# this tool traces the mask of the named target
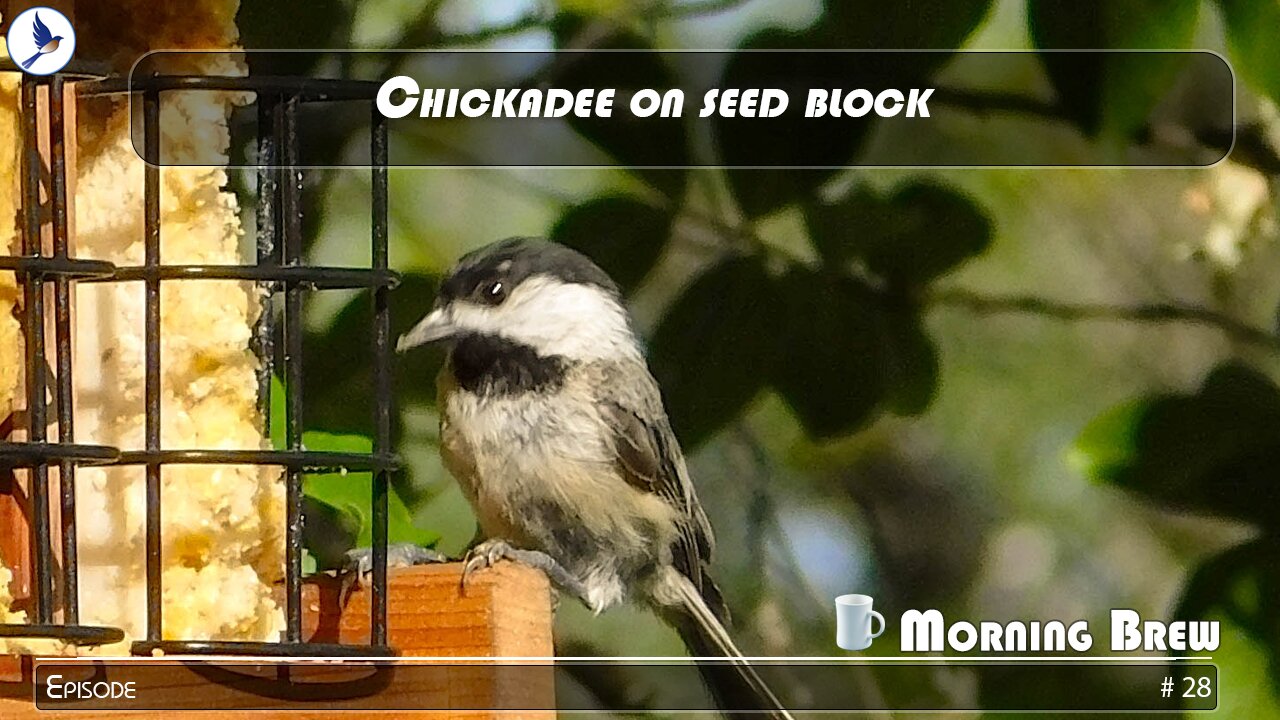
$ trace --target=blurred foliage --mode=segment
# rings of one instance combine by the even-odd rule
[[[1132,307],[973,295],[956,304],[977,312],[1033,313],[1060,320],[1102,319],[1214,326],[1233,342],[1194,392],[1169,392],[1159,371],[1139,368],[1151,389],[1100,414],[1077,435],[1072,455],[1083,475],[1098,481],[1082,490],[1015,477],[990,496],[975,494],[968,477],[997,471],[957,460],[907,461],[891,450],[915,432],[906,419],[938,412],[955,354],[970,358],[968,396],[951,401],[962,441],[979,446],[1004,432],[1003,454],[1053,458],[1081,426],[1075,415],[1032,412],[1045,428],[1019,427],[1024,418],[999,404],[1014,396],[1026,407],[1069,407],[1094,379],[1062,354],[1030,326],[1011,323],[986,336],[952,332],[950,353],[936,319],[939,302],[961,277],[981,290],[1025,287],[1021,276],[1062,238],[1017,237],[971,189],[985,186],[1028,218],[1049,212],[1120,218],[1111,234],[1125,238],[1149,231],[1115,208],[1131,201],[1099,193],[1071,199],[1026,194],[1027,176],[1009,172],[1005,187],[983,176],[969,184],[911,173],[790,169],[704,171],[626,169],[567,182],[573,191],[553,196],[549,237],[591,255],[645,311],[651,365],[684,448],[717,471],[698,477],[706,503],[738,566],[754,605],[739,615],[779,652],[829,651],[830,629],[814,616],[828,612],[829,597],[794,566],[787,577],[787,598],[814,601],[802,612],[769,595],[763,536],[771,527],[797,567],[807,558],[786,543],[829,543],[851,524],[867,530],[872,548],[841,549],[817,563],[834,564],[862,551],[874,565],[841,578],[955,610],[1002,558],[979,559],[978,544],[1004,539],[1011,563],[1051,565],[1053,546],[1089,559],[1064,582],[1121,593],[1096,534],[1057,516],[1070,504],[1095,508],[1110,487],[1121,488],[1143,508],[1226,519],[1248,530],[1226,550],[1178,549],[1190,577],[1174,603],[1176,617],[1224,619],[1224,646],[1214,659],[1242,669],[1222,675],[1234,692],[1257,691],[1233,716],[1271,711],[1280,696],[1280,532],[1280,391],[1261,369],[1274,367],[1275,333],[1235,320],[1229,292],[1214,286],[1222,311],[1172,302]],[[1207,19],[1217,11],[1235,71],[1257,93],[1280,101],[1280,5],[1273,0],[1120,0],[1085,4],[1053,0],[826,1],[802,22],[774,23],[757,2],[703,0],[684,3],[574,0],[457,31],[439,16],[456,3],[388,4],[388,47],[415,48],[532,38],[536,46],[671,49],[690,18],[752,12],[716,85],[735,88],[746,75],[762,83],[804,71],[838,86],[925,86],[964,60],[951,52],[920,53],[918,65],[888,68],[862,57],[853,65],[837,55],[777,56],[750,51],[786,48],[960,48],[998,22],[1035,49],[1179,49],[1200,45]],[[1049,51],[1040,55],[1044,76],[1025,83],[1055,99],[1015,97],[1020,119],[1114,152],[1149,141],[1148,117],[1171,90],[1178,66],[1173,55],[1115,54],[1088,68]],[[736,163],[750,157],[800,167],[850,160],[869,152],[875,120],[821,119],[769,130],[742,118],[717,118],[708,138],[693,137],[682,125],[571,118],[574,134],[623,165],[645,159],[681,166],[694,156]],[[370,298],[360,293],[307,333],[305,388],[309,448],[368,452],[373,409],[359,406],[369,386]],[[350,45],[356,4],[331,1],[335,11],[283,13],[264,0],[244,0],[239,20],[248,47]],[[352,543],[367,541],[369,477],[315,476],[307,484],[319,533],[308,545],[323,565]],[[417,353],[400,358],[396,378],[395,445],[432,456],[430,424],[439,354]],[[532,80],[571,87],[665,87],[676,72],[657,52],[639,56],[628,77],[598,77],[590,63],[565,62]],[[408,463],[393,498],[393,539],[430,542],[436,537],[413,529],[408,516],[445,493],[421,475],[426,463]],[[454,226],[419,226],[395,217],[401,246],[471,247],[489,241],[490,217],[468,216]],[[419,172],[406,199],[445,213],[466,192],[507,192],[458,172]],[[408,272],[392,298],[393,335],[403,332],[429,309],[443,265]],[[1037,267],[1038,276],[1145,272],[1148,247],[1107,257],[1098,238],[1068,237],[1099,257],[1083,271]],[[1006,375],[1028,356],[1040,360],[1059,382],[1006,387]],[[307,206],[348,201],[320,172],[308,178]],[[640,644],[664,641],[633,633],[631,615],[612,613],[593,621]],[[786,522],[785,510],[807,519],[838,500],[836,519],[818,530]],[[1006,242],[1006,277],[981,271],[999,236]],[[337,122],[324,130],[339,153],[358,123]],[[1161,203],[1189,202],[1187,189],[1153,172],[1150,185],[1185,195]],[[914,695],[922,703],[958,691],[938,680]],[[993,335],[1019,348],[1017,357],[986,347]],[[1036,529],[1049,522],[1065,539],[1048,544]],[[967,130],[927,143],[977,142]],[[1258,683],[1259,668],[1240,658],[1265,659],[1271,680]],[[978,679],[980,694],[1002,691],[997,678]],[[1019,589],[1048,608],[1058,597],[1033,595],[1030,584]],[[1165,277],[1144,278],[1133,285],[1177,286]],[[910,701],[911,688],[887,688],[886,695]],[[926,594],[922,575],[946,579]],[[1154,535],[1177,547],[1177,529]],[[987,538],[1000,515],[1004,537]],[[1145,361],[1158,367],[1166,358],[1156,350]]]
[[[658,260],[663,247],[663,242],[654,242],[669,237],[674,217],[669,213],[633,198],[618,196],[604,196],[573,206],[562,215],[550,232],[549,238],[573,248],[589,256],[614,279],[625,292],[634,291]]]
[[[787,314],[770,335],[780,345],[771,379],[813,437],[830,438],[853,432],[886,409],[905,414],[916,414],[927,408],[936,384],[936,360],[932,344],[922,332],[910,307],[896,307],[857,279],[834,272],[795,269],[781,279],[779,305]]]
[[[1197,394],[1163,394],[1148,396],[1105,414],[1085,429],[1076,447],[1091,476],[1143,495],[1149,501],[1182,510],[1211,513],[1244,520],[1280,532],[1280,485],[1276,481],[1276,471],[1280,466],[1280,389],[1258,372],[1237,364],[1227,364],[1212,371]]]
[[[833,158],[850,158],[872,126],[873,120],[835,117],[805,118],[798,112],[783,117],[766,127],[749,117],[713,117],[718,152],[727,165],[790,165],[800,167],[832,164]],[[803,73],[820,79],[819,87],[863,87],[866,80],[885,82],[875,75],[877,69],[840,55],[814,54],[777,55],[751,51],[814,47],[806,34],[788,33],[778,30],[765,30],[745,40],[739,53],[732,56],[718,87],[786,87],[787,78]],[[805,200],[824,182],[836,174],[835,170],[771,168],[729,169],[726,176],[740,209],[749,218],[767,215],[789,204]]]
[[[588,47],[606,50],[643,50],[648,52],[630,55],[623,76],[618,76],[616,67],[611,67],[608,76],[602,71],[603,67],[579,56],[567,55],[562,69],[552,68],[555,86],[576,91],[587,88],[616,88],[621,98],[636,90],[677,86],[676,79],[660,55],[654,52],[650,42],[638,34],[606,23],[602,26],[576,15],[563,14],[557,17],[553,27],[557,47],[573,49],[581,46],[573,40],[585,33],[594,38]],[[637,164],[680,166],[691,164],[685,123],[663,122],[658,114],[648,118],[639,118],[629,113],[616,113],[611,118],[569,116],[568,123],[574,130],[600,147],[622,165]],[[640,168],[634,172],[667,197],[677,199],[682,196],[688,175],[687,171]]]
[[[303,485],[308,523],[304,533],[304,542],[318,569],[339,568],[344,565],[344,553],[351,548],[372,546],[372,474],[367,472],[336,472],[309,472],[304,476]],[[439,535],[417,527],[407,506],[395,489],[388,489],[388,540],[393,543],[406,542],[430,547],[439,539]],[[309,451],[372,455],[373,441],[365,436],[305,430],[301,438],[301,447]],[[286,388],[278,378],[272,377],[271,441],[276,450],[288,449],[286,426]]]
[[[1276,28],[1280,26],[1280,3],[1252,0],[1218,0],[1225,22],[1228,48],[1236,70],[1245,80],[1276,102],[1280,102],[1280,42],[1276,42]]]
[[[1184,61],[1178,55],[1158,53],[1121,53],[1090,57],[1091,62],[1085,64],[1079,54],[1049,52],[1041,58],[1057,92],[1062,106],[1087,133],[1125,142],[1144,124],[1149,113],[1167,91]],[[1043,49],[1148,49],[1163,50],[1188,48],[1194,35],[1200,4],[1200,0],[1118,0],[1085,4],[1048,0],[1028,0],[1029,28],[1036,47]]]
[[[341,0],[275,0],[271,2],[241,2],[236,18],[242,47],[254,49],[287,49],[308,50],[320,48],[341,47],[344,43],[344,34],[352,21],[353,14],[350,6]],[[281,64],[271,68],[252,68],[256,72],[270,72],[286,75],[293,74],[304,75],[310,72],[313,55],[299,53],[293,56],[277,56],[273,59]]]
[[[330,431],[373,436],[373,410],[371,398],[362,406],[353,403],[352,390],[373,387],[372,367],[368,359],[373,330],[373,307],[371,294],[363,291],[346,304],[323,331],[308,333],[305,344],[320,351],[307,353],[304,358],[304,377],[307,419],[311,425]],[[409,330],[429,309],[439,284],[438,277],[409,272],[403,276],[394,292],[389,293],[389,310],[391,317],[391,337],[395,338]],[[439,368],[438,357],[424,352],[402,359],[393,378],[395,398],[402,404],[434,401],[434,377]],[[393,413],[393,437],[398,437],[401,429]]]
[[[1267,656],[1266,669],[1270,676],[1273,698],[1270,702],[1272,708],[1276,707],[1274,697],[1280,697],[1280,659],[1275,656],[1280,644],[1280,541],[1271,535],[1230,548],[1207,560],[1191,575],[1173,616],[1175,620],[1218,618],[1224,625],[1222,646],[1229,657],[1241,651]],[[1238,643],[1227,644],[1238,631],[1252,647],[1240,648]],[[1250,717],[1275,717],[1258,713]]]
[[[670,308],[651,340],[650,365],[663,390],[673,427],[685,445],[695,445],[737,416],[765,385],[769,367],[773,367],[777,322],[778,298],[771,295],[772,281],[757,258],[733,258],[717,264],[692,282]]]
[[[1095,419],[1082,433],[1075,448],[1090,476],[1134,492],[1152,504],[1239,519],[1256,525],[1263,535],[1208,559],[1191,575],[1174,614],[1178,620],[1222,616],[1224,624],[1237,626],[1259,649],[1272,653],[1267,665],[1276,691],[1280,693],[1280,572],[1280,483],[1276,482],[1280,459],[1280,388],[1259,372],[1235,362],[1215,368],[1195,394],[1156,394],[1128,402]]]
[[[786,87],[788,78],[803,75],[820,79],[818,87],[913,87],[921,84],[948,59],[949,53],[918,53],[918,64],[878,62],[874,57],[825,54],[778,56],[753,51],[817,48],[932,49],[960,47],[990,9],[991,0],[932,0],[916,3],[865,3],[828,1],[821,21],[802,32],[789,32],[779,28],[763,29],[744,40],[723,75],[719,87]],[[718,148],[726,164],[830,165],[833,158],[852,158],[875,121],[870,118],[805,118],[795,113],[784,123],[766,128],[748,118],[716,118]],[[749,217],[763,216],[793,202],[804,202],[835,170],[771,169],[729,170],[728,178],[742,211]]]
[[[918,290],[920,286],[951,270],[965,260],[981,254],[989,245],[992,231],[990,221],[971,200],[946,187],[930,182],[914,181],[896,189],[889,198],[869,187],[857,186],[838,202],[809,204],[806,216],[810,238],[825,262],[841,268],[859,260],[871,272],[899,291]]]

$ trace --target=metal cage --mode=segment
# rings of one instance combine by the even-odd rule
[[[134,654],[237,654],[275,656],[375,656],[395,654],[387,644],[387,550],[389,477],[399,464],[392,450],[391,340],[388,295],[400,279],[388,266],[387,205],[387,124],[373,106],[377,83],[270,76],[232,77],[157,75],[127,80],[75,70],[42,77],[23,74],[21,88],[22,149],[22,255],[0,258],[0,269],[13,270],[23,291],[26,350],[26,441],[0,441],[0,469],[24,468],[30,470],[30,515],[35,623],[0,625],[0,637],[49,637],[84,646],[121,641],[121,629],[80,625],[77,597],[75,470],[85,464],[145,466],[146,638],[132,644]],[[284,468],[286,488],[285,582],[286,628],[282,642],[195,641],[163,638],[161,568],[161,476],[167,464],[267,465]],[[164,284],[210,279],[253,281],[263,290],[263,306],[252,344],[260,359],[259,408],[269,428],[271,376],[279,369],[285,388],[286,450],[177,449],[161,447],[160,300]],[[238,265],[167,265],[160,254],[160,109],[166,91],[253,91],[257,108],[257,263]],[[68,211],[63,90],[71,82],[81,97],[128,93],[142,104],[145,262],[135,268],[77,258],[68,251]],[[145,447],[139,451],[79,444],[74,442],[70,305],[72,282],[142,282],[145,287]],[[368,645],[307,643],[302,638],[303,476],[310,471],[372,472],[372,534],[371,633]],[[308,266],[302,261],[302,171],[299,167],[299,105],[318,102],[369,102],[371,117],[371,266],[366,268]],[[373,297],[372,357],[375,429],[372,454],[307,451],[302,447],[302,311],[308,290],[366,289]],[[51,530],[50,466],[59,468],[60,488],[62,620],[55,621],[55,560]],[[42,168],[38,137],[37,92],[47,86],[51,168]],[[45,358],[46,285],[53,284],[55,374],[52,388]],[[272,297],[283,293],[283,353],[276,347]],[[41,216],[51,217],[53,242],[51,255],[41,244]],[[50,408],[57,420],[57,440],[51,442],[46,431]],[[46,181],[47,208],[39,207],[42,176]]]

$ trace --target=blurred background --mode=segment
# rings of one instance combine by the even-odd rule
[[[1087,4],[1038,0],[588,0],[485,2],[454,0],[243,0],[238,20],[246,48],[956,48],[1207,48],[1230,58],[1236,74],[1238,135],[1231,159],[1203,169],[848,169],[837,171],[628,171],[624,169],[391,169],[392,266],[407,274],[393,298],[397,333],[429,308],[437,280],[463,252],[512,235],[546,235],[588,252],[624,286],[719,540],[715,568],[748,655],[835,655],[833,596],[868,593],[890,619],[908,608],[939,608],[949,620],[1089,619],[1096,654],[1108,655],[1108,610],[1131,607],[1147,617],[1220,619],[1221,713],[1226,717],[1280,717],[1280,256],[1275,182],[1280,171],[1280,4],[1273,0],[1118,0]],[[811,140],[829,144],[833,162],[873,163],[884,144],[911,143],[933,159],[970,145],[1040,144],[1073,161],[1104,164],[1145,152],[1177,162],[1220,156],[1230,132],[1196,134],[1148,117],[1171,92],[1193,92],[1138,56],[1083,73],[1061,73],[1051,60],[1022,77],[991,77],[981,63],[956,53],[921,71],[971,113],[910,138],[862,131]],[[407,465],[398,478],[392,540],[417,540],[458,555],[475,534],[473,515],[438,460],[434,381],[441,357],[425,353],[399,359],[397,445]],[[368,447],[368,298],[323,293],[308,302],[306,446]],[[345,169],[308,172],[306,225],[311,263],[368,264],[368,171]],[[566,656],[683,654],[679,638],[646,611],[624,608],[596,617],[567,601],[558,612],[558,651]],[[308,545],[316,568],[332,567],[346,548],[367,542],[367,489],[323,476],[309,480]],[[893,688],[863,674],[849,691],[923,706],[1016,691],[971,672],[922,672],[917,682]],[[579,122],[560,136],[566,158],[624,163],[671,139],[612,133]],[[792,151],[803,141],[726,135],[675,137],[693,157],[725,156],[749,142]],[[427,123],[413,147],[426,158],[466,158],[484,150],[485,137],[433,133]],[[359,123],[337,117],[316,131],[335,155],[368,146]],[[613,678],[587,688],[642,708],[659,690]],[[656,56],[636,72],[659,87],[669,68]],[[875,652],[897,653],[894,623]],[[233,184],[250,193],[253,175],[233,172]]]

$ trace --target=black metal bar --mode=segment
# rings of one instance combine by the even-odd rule
[[[52,204],[54,255],[61,259],[69,257],[67,178],[64,114],[64,79],[55,75],[49,88]],[[70,280],[65,275],[55,278],[55,336],[57,375],[57,415],[59,443],[74,443],[74,437]],[[78,595],[75,461],[64,457],[59,463],[60,515],[62,538],[63,596],[64,623],[78,624]]]
[[[116,448],[104,446],[41,442],[0,442],[0,468],[29,468],[64,460],[72,460],[80,464],[111,464],[121,456]]]
[[[236,464],[275,465],[313,472],[343,470],[359,472],[398,468],[398,460],[395,456],[299,450],[222,450],[200,449],[168,449],[159,451],[120,451],[115,458],[106,460],[101,464],[118,465],[161,464],[184,464],[197,465],[220,464]]]
[[[298,159],[297,98],[292,97],[284,101],[284,138],[277,138],[277,146],[283,149],[287,177],[282,184],[283,265],[296,267],[301,263],[302,245],[301,207],[302,173],[296,167]],[[285,351],[286,425],[287,447],[291,450],[302,450],[303,365],[302,360],[303,322],[303,287],[294,284],[285,293]],[[303,473],[294,466],[286,471],[286,642],[296,643],[301,641],[301,593],[303,526]]]
[[[120,640],[120,630],[78,625],[75,523],[75,471],[79,465],[143,465],[146,471],[146,515],[147,639],[134,645],[135,653],[158,649],[165,652],[368,656],[388,655],[386,553],[390,475],[399,462],[391,451],[392,410],[389,295],[400,279],[387,265],[387,121],[373,111],[371,268],[310,267],[302,264],[302,175],[299,169],[299,105],[307,100],[370,99],[377,83],[275,78],[172,77],[148,79],[141,87],[144,168],[144,264],[118,269],[109,262],[71,258],[63,93],[68,77],[25,78],[22,85],[23,155],[23,252],[21,257],[0,257],[0,269],[15,271],[23,281],[27,347],[28,440],[18,443],[0,442],[0,468],[30,468],[36,601],[35,623],[22,626],[0,625],[2,637],[54,637],[85,646]],[[165,640],[162,619],[162,471],[165,464],[253,464],[285,467],[287,499],[286,594],[287,627],[283,644]],[[259,283],[267,294],[253,348],[265,360],[258,378],[264,430],[269,428],[272,337],[271,293],[284,291],[284,354],[286,450],[162,449],[160,325],[162,284],[164,280],[237,279]],[[165,89],[251,89],[260,91],[258,238],[256,266],[161,265],[160,228],[161,92]],[[301,642],[302,501],[304,472],[340,470],[373,473],[374,568],[371,642],[359,647]],[[74,443],[72,282],[144,282],[145,291],[145,448],[131,451]],[[374,451],[368,454],[315,452],[303,450],[302,300],[307,289],[368,288],[374,295]],[[50,87],[50,181],[47,190],[53,225],[53,253],[45,253],[41,233],[39,129],[37,88]],[[48,466],[60,467],[63,571],[63,623],[53,623],[55,593]],[[49,386],[44,318],[46,284],[53,284],[57,441],[48,440]]]
[[[26,394],[29,442],[44,443],[46,439],[47,411],[44,317],[44,278],[38,274],[27,274],[23,281],[26,330]],[[41,256],[43,252],[40,230],[40,177],[41,159],[39,154],[37,101],[39,80],[29,75],[24,75],[22,81],[22,121],[24,140],[22,159],[23,237],[24,253],[29,256]],[[31,527],[34,537],[33,545],[36,594],[36,618],[38,623],[49,624],[53,619],[52,553],[48,488],[48,464],[40,463],[31,468]]]
[[[111,78],[96,82],[85,83],[80,94],[88,96],[170,91],[212,90],[246,92],[292,97],[302,101],[314,102],[373,99],[381,86],[381,81],[326,78],[304,78],[277,76],[233,76],[165,75],[146,74],[124,78]]]
[[[9,624],[0,626],[0,638],[51,638],[82,646],[104,645],[120,642],[125,637],[122,629],[110,627],[57,624]]]
[[[268,657],[383,657],[396,654],[392,648],[363,645],[354,645],[323,643],[295,643],[191,640],[185,641],[140,642],[134,644],[133,653],[140,655],[150,655],[157,651],[167,655],[244,655]]]
[[[162,468],[160,462],[148,462],[146,466],[146,516],[145,523],[146,547],[147,640],[159,641],[163,638],[162,617],[162,584],[161,490]],[[160,156],[160,91],[152,91],[145,94],[143,115],[144,151],[148,163],[144,171],[144,222],[145,266],[158,267],[160,263],[160,174],[158,163]],[[160,316],[161,285],[159,279],[148,279],[145,283],[145,445],[148,452],[159,452],[161,444],[161,407]]]
[[[64,276],[69,279],[90,278],[110,279],[115,271],[115,266],[106,261],[86,260],[73,258],[5,256],[0,258],[0,270],[11,270],[21,274],[37,274],[43,277],[53,277]]]
[[[375,454],[391,453],[392,410],[393,396],[390,373],[390,324],[389,291],[388,287],[374,287],[373,292],[373,319],[374,427],[373,449]],[[370,645],[380,646],[387,644],[387,554],[389,515],[389,472],[384,468],[373,473],[372,492],[372,568],[373,572]],[[376,273],[388,269],[388,131],[386,118],[374,107],[372,111],[371,146],[372,165],[371,190],[372,214],[371,222],[372,268]]]
[[[105,78],[112,72],[108,64],[74,58],[57,72],[57,76],[73,81],[84,80],[97,80]],[[0,73],[10,73],[16,75],[25,71],[8,57],[0,57]]]
[[[258,95],[258,154],[256,224],[257,269],[266,272],[279,271],[276,251],[278,219],[279,172],[277,165],[277,147],[275,141],[275,127],[281,112],[280,98]],[[271,384],[274,367],[274,293],[277,287],[271,282],[262,281],[257,285],[261,296],[258,320],[255,329],[253,351],[260,361],[257,377],[258,383],[258,406],[264,435],[269,437],[271,424]]]
[[[245,265],[164,265],[152,268],[141,266],[118,267],[110,278],[93,278],[85,281],[123,282],[155,279],[166,280],[247,280],[263,283],[269,290],[279,286],[299,285],[309,289],[362,289],[381,286],[395,287],[401,277],[396,271],[340,267],[306,266],[284,267],[272,264],[267,266]]]

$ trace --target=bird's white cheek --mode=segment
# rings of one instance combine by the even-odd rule
[[[587,304],[565,306],[553,305],[544,310],[532,308],[521,308],[514,321],[503,329],[503,334],[513,340],[533,348],[543,355],[564,357],[583,362],[632,356],[638,352],[638,346],[631,330],[625,310],[617,307],[603,307]]]

